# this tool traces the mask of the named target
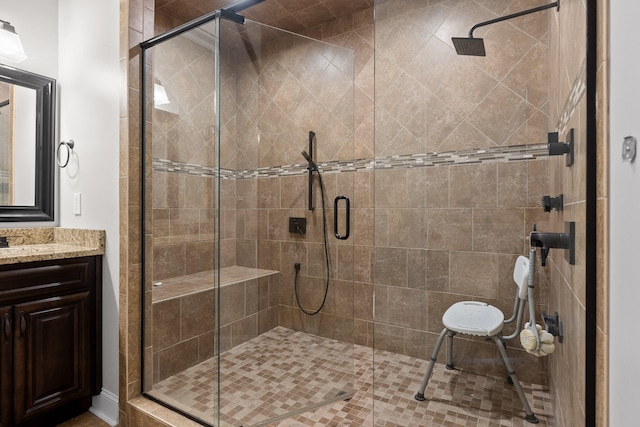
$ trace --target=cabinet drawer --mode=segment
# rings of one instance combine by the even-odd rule
[[[0,266],[0,305],[12,304],[31,299],[35,297],[40,298],[89,290],[89,286],[93,281],[88,279],[95,275],[95,257],[83,257],[60,260],[35,262],[21,265]]]

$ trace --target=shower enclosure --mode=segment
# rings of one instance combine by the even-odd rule
[[[353,51],[245,20],[236,15],[219,11],[142,44],[144,65],[144,303],[144,394],[206,425],[263,425],[335,401],[349,399],[354,392],[353,239],[347,237],[354,183],[353,144]]]
[[[576,222],[576,264],[569,263],[560,249],[551,249],[547,266],[535,265],[535,322],[542,323],[542,312],[558,312],[567,332],[550,357],[529,355],[515,338],[505,344],[535,414],[544,425],[583,425],[586,409],[586,290],[587,228],[585,224],[586,114],[583,27],[560,26],[562,11],[549,10],[477,30],[486,45],[486,58],[457,56],[451,38],[465,35],[474,24],[516,12],[523,3],[482,0],[409,1],[378,0],[314,34],[332,43],[310,39],[222,11],[211,13],[142,44],[144,141],[143,394],[205,425],[274,425],[291,416],[297,424],[412,425],[519,423],[525,415],[494,343],[468,336],[455,337],[455,370],[445,370],[443,350],[421,403],[414,399],[440,331],[444,310],[458,301],[486,301],[510,315],[516,288],[511,276],[516,258],[530,251],[530,231],[560,232],[566,220]],[[569,170],[563,157],[550,158],[547,143],[550,132],[557,132],[561,141],[575,134],[576,162]],[[564,194],[564,205],[545,211],[541,201]]]

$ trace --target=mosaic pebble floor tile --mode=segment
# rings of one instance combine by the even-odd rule
[[[319,427],[338,426],[350,427],[467,426],[531,426],[524,419],[524,411],[513,387],[503,378],[479,375],[463,371],[445,369],[443,364],[437,363],[425,393],[427,400],[420,403],[413,398],[426,368],[427,361],[393,353],[344,343],[278,327],[225,353],[221,357],[221,426]],[[156,384],[152,395],[200,417],[212,424],[217,392],[215,388],[216,366],[214,358]],[[537,426],[553,426],[552,403],[547,386],[523,383],[523,388],[533,410],[540,422]]]

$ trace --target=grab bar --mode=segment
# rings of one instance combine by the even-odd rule
[[[337,239],[341,240],[345,240],[349,238],[350,234],[350,199],[346,196],[337,196],[334,201],[334,234]],[[338,204],[340,200],[345,200],[346,204],[346,228],[344,236],[339,234],[338,219]]]

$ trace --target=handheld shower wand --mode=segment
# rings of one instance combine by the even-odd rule
[[[316,163],[314,162],[306,151],[302,151],[302,155],[308,162],[310,171],[318,171],[318,167]]]
[[[321,304],[316,310],[309,310],[303,307],[300,301],[298,283],[300,267],[299,263],[295,263],[294,290],[295,298],[298,306],[302,312],[308,315],[315,315],[319,313],[325,305],[327,298],[330,281],[330,273],[329,252],[327,238],[326,213],[324,187],[322,176],[317,165],[313,160],[307,151],[302,151],[302,155],[308,163],[309,177],[309,210],[313,212],[313,185],[312,176],[314,171],[317,173],[321,192],[322,214],[323,238],[323,243],[325,263],[325,286],[323,299]],[[313,154],[313,141],[315,138],[315,132],[309,131],[309,151]]]

